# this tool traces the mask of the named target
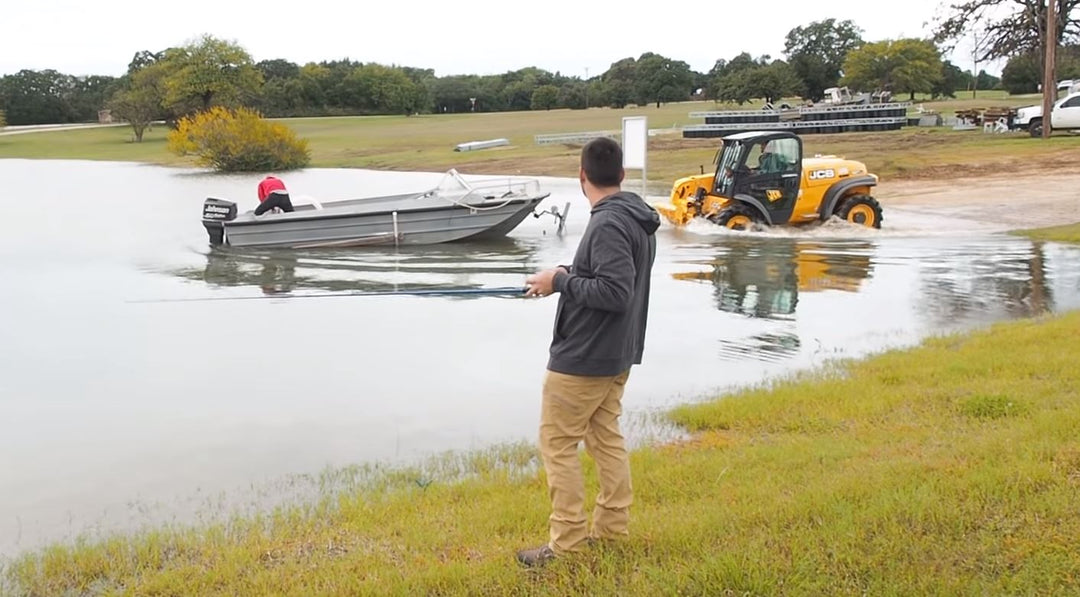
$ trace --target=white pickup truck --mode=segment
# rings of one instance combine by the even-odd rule
[[[1073,86],[1074,92],[1060,99],[1054,103],[1051,114],[1051,130],[1080,130],[1080,93]],[[1032,137],[1041,137],[1044,121],[1041,104],[1017,109],[1017,114],[1013,122],[1014,129],[1028,130]]]

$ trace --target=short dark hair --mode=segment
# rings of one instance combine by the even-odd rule
[[[581,165],[589,182],[598,187],[610,187],[619,186],[623,179],[623,154],[620,145],[612,139],[607,137],[600,137],[590,141],[583,147],[581,155]]]

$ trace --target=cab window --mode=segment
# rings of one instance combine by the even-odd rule
[[[1072,98],[1067,101],[1060,106],[1063,108],[1067,108],[1080,107],[1080,95]]]
[[[785,138],[773,141],[773,152],[782,158],[785,172],[798,171],[800,157],[799,146],[797,139]]]
[[[759,173],[764,174],[783,174],[791,172],[797,172],[798,168],[799,152],[798,142],[794,139],[788,138],[780,138],[754,145],[755,151],[752,151],[747,163]]]
[[[745,164],[748,168],[757,169],[759,165],[763,152],[764,144],[759,142],[751,145],[749,149]]]

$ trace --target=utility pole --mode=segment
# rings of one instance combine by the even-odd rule
[[[972,97],[974,100],[977,96],[978,85],[979,79],[978,62],[977,53],[974,62],[974,78],[972,92]]]
[[[585,107],[587,110],[589,106],[588,101],[589,82],[588,71],[588,67],[585,67],[585,76],[586,74],[585,83]]]
[[[974,100],[977,96],[979,77],[980,72],[978,67],[979,63],[979,57],[982,50],[982,40],[979,35],[979,27],[976,25],[972,30],[972,38],[973,42],[972,55],[974,71],[973,69],[974,79],[972,89],[972,97]]]
[[[1055,72],[1057,37],[1057,23],[1056,10],[1057,0],[1048,0],[1047,5],[1045,33],[1045,55],[1043,84],[1042,139],[1048,139],[1050,135],[1052,126],[1052,109],[1056,96],[1056,81]]]

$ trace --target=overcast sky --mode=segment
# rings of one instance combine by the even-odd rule
[[[743,2],[710,2],[675,0],[634,4],[560,0],[530,2],[417,0],[360,4],[324,0],[240,2],[199,0],[162,4],[140,0],[116,0],[98,3],[82,0],[8,1],[0,17],[0,74],[51,68],[72,75],[122,75],[135,52],[180,45],[205,32],[240,44],[257,60],[283,58],[297,63],[348,58],[356,61],[433,68],[438,76],[453,74],[496,74],[533,65],[570,76],[600,75],[616,60],[650,51],[687,62],[693,70],[706,72],[718,58],[729,59],[742,51],[781,58],[786,32],[795,27],[826,18],[853,19],[870,42],[886,38],[927,36],[941,0],[910,0],[898,3],[856,2],[849,0],[778,0]],[[963,70],[973,68],[967,52],[958,51],[951,57]],[[1002,64],[985,66],[996,75]]]

